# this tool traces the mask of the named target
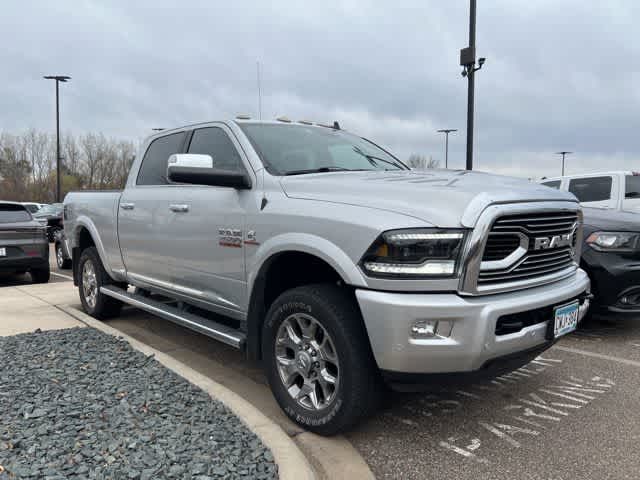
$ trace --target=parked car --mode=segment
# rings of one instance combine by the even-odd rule
[[[581,266],[590,276],[595,299],[596,311],[633,314],[640,314],[640,214],[616,210],[584,208],[584,234],[585,244],[583,249]]]
[[[590,276],[594,295],[595,311],[602,313],[626,313],[637,314],[640,310],[640,172],[606,172],[562,177],[555,179],[545,179],[542,184],[551,187],[569,191],[575,195],[585,208],[584,213],[584,245],[581,262],[581,266]]]
[[[59,203],[55,203],[53,204],[45,205],[44,207],[34,214],[34,216],[41,224],[46,226],[47,233],[47,237],[50,243],[54,242],[56,232],[63,229],[63,204]]]
[[[607,172],[573,175],[543,179],[541,184],[573,193],[584,207],[603,208],[628,211],[640,212],[640,172],[619,171],[617,172]]]
[[[72,261],[68,243],[66,236],[63,229],[59,230],[55,233],[54,244],[55,251],[56,257],[56,262],[59,269],[70,269]]]
[[[23,205],[13,202],[0,202],[0,271],[18,274],[29,272],[34,283],[47,283],[50,275],[49,258],[49,246],[43,226],[33,218],[31,214]]]
[[[44,204],[37,203],[31,202],[22,202],[22,205],[24,205],[30,213],[34,214],[40,210],[44,205]]]
[[[244,350],[251,359],[261,360],[276,400],[291,420],[319,434],[333,434],[348,428],[375,411],[383,381],[390,385],[431,382],[454,376],[486,377],[519,368],[553,344],[558,337],[573,330],[589,306],[589,278],[577,265],[582,245],[582,213],[574,195],[516,179],[468,171],[412,171],[387,151],[368,140],[333,127],[287,122],[234,121],[189,125],[150,137],[135,160],[123,192],[72,192],[65,198],[65,231],[72,249],[73,275],[85,312],[100,319],[116,316],[125,302]]]

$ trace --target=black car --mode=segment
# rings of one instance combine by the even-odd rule
[[[49,281],[50,274],[49,257],[49,245],[44,227],[32,217],[31,213],[22,204],[10,202],[0,202],[0,272],[17,273],[21,274],[29,271],[34,283],[45,283]]]
[[[622,313],[640,313],[640,214],[609,209],[584,208],[584,240],[581,267],[586,270],[592,280],[592,291],[595,295],[595,311]]]
[[[46,225],[47,233],[47,237],[50,243],[55,241],[56,231],[62,230],[63,226],[63,204],[59,203],[46,205],[33,215],[42,225]]]

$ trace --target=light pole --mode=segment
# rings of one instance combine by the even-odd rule
[[[457,132],[457,129],[441,129],[436,131],[440,133],[445,133],[445,168],[448,168],[448,139],[449,133],[453,132]]]
[[[58,75],[53,76],[45,76],[42,78],[46,79],[55,80],[56,92],[56,178],[57,182],[56,195],[57,204],[61,202],[61,167],[60,144],[59,112],[59,83],[61,82],[65,83],[72,78],[70,76]]]
[[[564,176],[565,172],[565,155],[571,154],[575,152],[567,151],[560,151],[555,153],[562,156],[562,176]]]
[[[475,47],[476,17],[476,0],[470,0],[469,37],[469,46],[460,50],[460,65],[464,67],[461,75],[468,78],[468,94],[467,117],[467,134],[466,157],[466,170],[473,170],[473,146],[474,104],[474,80],[475,72],[481,69],[485,62],[486,58],[482,57],[478,59],[478,65],[476,68]]]

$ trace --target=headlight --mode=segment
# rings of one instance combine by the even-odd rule
[[[369,276],[384,277],[421,278],[428,277],[448,277],[455,276],[459,270],[459,261],[466,232],[460,230],[416,229],[386,231],[372,245],[363,257],[361,263],[363,268]]]
[[[636,232],[594,232],[587,238],[586,243],[596,250],[601,251],[624,252],[634,252],[640,250],[640,233]]]

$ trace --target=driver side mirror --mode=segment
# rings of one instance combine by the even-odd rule
[[[251,189],[251,184],[250,180],[244,172],[224,170],[214,168],[212,156],[204,154],[173,154],[168,158],[167,173],[167,177],[171,182],[188,184],[230,187],[238,189]]]

